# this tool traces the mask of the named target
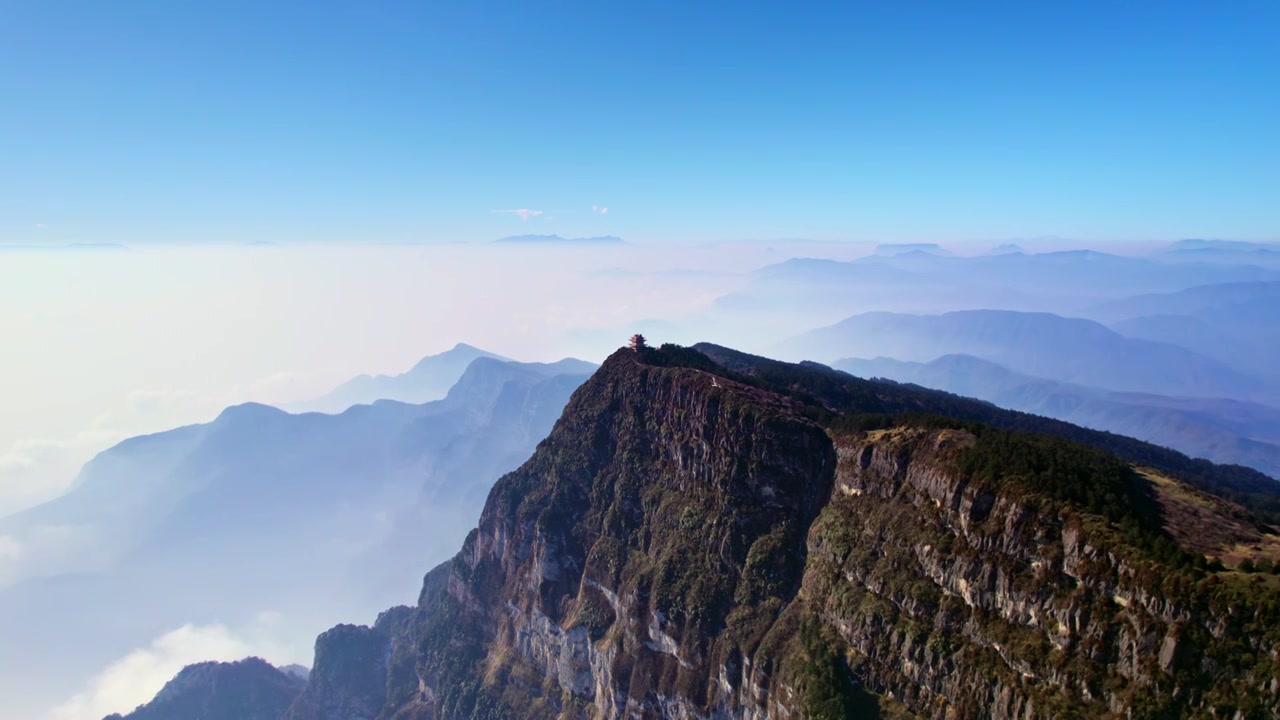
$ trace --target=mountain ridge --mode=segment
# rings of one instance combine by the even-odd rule
[[[617,351],[574,394],[554,429],[520,468],[499,479],[458,555],[426,574],[416,606],[391,608],[370,628],[343,626],[320,637],[305,702],[295,702],[285,720],[380,716],[401,718],[844,717],[859,714],[944,718],[1102,717],[1132,709],[1136,716],[1208,716],[1209,710],[1253,716],[1280,710],[1269,658],[1280,646],[1276,588],[1246,570],[1244,560],[1280,560],[1278,535],[1248,511],[1206,494],[1218,476],[1249,488],[1249,473],[1224,467],[1194,488],[1173,476],[1207,466],[1141,443],[1113,441],[1160,467],[1139,464],[1050,435],[987,425],[981,419],[1068,432],[1064,425],[934,391],[860,379],[821,366],[784,364],[712,345]],[[1110,436],[1076,428],[1077,435],[1103,445]],[[1256,494],[1275,499],[1280,487],[1269,479]],[[1228,556],[1236,570],[1215,566],[1204,555]],[[1195,530],[1204,523],[1225,530],[1214,536]]]
[[[109,715],[104,720],[251,720],[278,720],[307,685],[305,679],[276,668],[260,658],[252,657],[229,663],[206,662],[190,665],[182,669],[151,701],[124,715],[118,714]]]
[[[1118,391],[1146,392],[1159,395],[1186,395],[1254,400],[1275,395],[1277,391],[1259,379],[1209,357],[1177,345],[1126,337],[1095,321],[1040,312],[973,310],[930,315],[877,312],[855,315],[833,325],[811,331],[782,344],[788,356],[829,362],[848,357],[887,356],[900,360],[926,362],[948,354],[974,355],[1027,375]]]
[[[925,364],[882,358],[868,360],[846,359],[834,363],[832,367],[863,377],[905,382],[985,400],[1006,408],[1051,417],[1085,427],[1104,430],[1169,447],[1189,455],[1221,463],[1244,465],[1280,478],[1280,445],[1273,440],[1280,437],[1280,409],[1234,400],[1165,397],[1145,394],[1114,392],[1015,373],[995,363],[969,355],[945,355]]]
[[[321,397],[286,405],[284,409],[293,413],[318,412],[330,414],[342,412],[355,405],[368,404],[381,399],[390,399],[413,404],[428,402],[443,397],[462,375],[473,360],[483,357],[507,361],[511,359],[460,342],[447,351],[422,358],[407,371],[394,375],[359,375],[343,383]]]
[[[454,553],[479,512],[492,481],[521,463],[550,429],[575,388],[587,377],[573,363],[521,365],[477,358],[452,397],[417,406],[391,401],[355,406],[339,414],[289,414],[256,404],[233,408],[212,422],[122,443],[123,452],[107,451],[88,464],[74,493],[0,522],[0,535],[13,538],[23,552],[0,568],[0,637],[28,651],[7,654],[0,665],[0,695],[55,699],[68,697],[90,674],[164,633],[189,622],[248,626],[261,610],[282,613],[274,630],[291,643],[305,643],[339,619],[372,613],[414,591],[422,570]],[[68,658],[59,649],[74,641],[79,650]],[[40,687],[24,679],[42,677]]]

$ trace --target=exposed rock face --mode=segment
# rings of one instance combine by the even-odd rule
[[[1115,457],[1063,441],[935,418],[864,426],[832,421],[804,386],[773,387],[722,371],[647,364],[647,354],[620,350],[575,394],[558,425],[528,462],[499,481],[459,555],[427,575],[417,607],[388,610],[372,629],[343,626],[321,636],[309,686],[287,716],[290,720],[496,718],[835,718],[878,713],[936,718],[1139,717],[1266,717],[1280,712],[1280,603],[1273,589],[1240,573],[1208,573],[1169,538],[1149,483]]]
[[[1226,646],[1274,657],[1276,643],[1244,628],[1263,617],[1244,605],[1233,610],[1214,606],[1173,569],[1166,571],[1120,539],[1118,529],[1086,514],[1013,490],[995,493],[964,478],[951,460],[976,442],[968,431],[898,428],[888,432],[836,435],[839,463],[835,493],[809,536],[810,561],[805,578],[807,604],[864,660],[857,673],[875,691],[891,694],[921,716],[1010,718],[1121,714],[1176,716],[1226,707],[1273,713],[1280,705],[1272,688],[1276,670],[1269,662],[1247,669],[1218,656]]]
[[[320,635],[316,642],[315,663],[305,690],[283,716],[288,720],[372,720],[379,715],[387,700],[387,668],[390,655],[390,641],[384,630],[352,625],[340,625]]]
[[[632,714],[690,716],[739,705],[732,688],[722,689],[714,679],[723,663],[741,656],[738,637],[750,623],[770,622],[798,589],[804,557],[793,551],[829,493],[836,458],[826,434],[780,397],[697,370],[643,366],[630,351],[615,355],[581,393],[576,394],[561,422],[526,466],[503,479],[489,500],[479,526],[450,567],[446,591],[421,613],[413,632],[424,640],[418,692],[404,700],[422,716],[472,716],[490,705],[516,707],[537,716],[595,706],[609,718]],[[506,692],[505,700],[469,687],[464,678],[490,674]],[[757,608],[730,619],[738,604]],[[509,649],[485,656],[486,644]]]
[[[285,673],[258,658],[249,658],[235,663],[202,663],[186,667],[158,693],[152,701],[127,715],[111,715],[105,720],[278,720],[303,689],[305,680]]]

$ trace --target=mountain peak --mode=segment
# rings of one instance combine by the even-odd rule
[[[495,483],[459,554],[427,574],[416,606],[384,612],[373,627],[340,626],[321,636],[307,688],[285,718],[295,720],[335,717],[724,718],[951,714],[957,717],[1106,716],[1143,708],[1158,716],[1193,716],[1218,707],[1280,708],[1268,658],[1280,647],[1280,608],[1271,582],[1206,562],[1205,553],[1244,553],[1251,561],[1280,559],[1280,542],[1252,512],[1227,500],[1226,486],[1263,508],[1280,496],[1274,482],[1239,469],[1201,465],[1168,450],[916,387],[866,381],[818,365],[792,365],[715,346],[619,348],[572,397],[555,427],[524,464]],[[1207,536],[1196,529],[1228,525],[1231,531]]]
[[[1013,243],[1004,243],[993,248],[986,254],[991,255],[1018,255],[1025,254],[1021,246]]]
[[[382,378],[402,378],[413,374],[430,372],[433,367],[448,363],[462,362],[467,363],[478,357],[488,357],[503,360],[508,359],[466,343],[458,342],[448,350],[423,357],[409,370],[397,376],[378,376]]]
[[[233,422],[260,422],[288,415],[285,411],[270,405],[254,402],[247,402],[242,404],[226,407],[217,417],[213,423],[218,424]]]
[[[880,257],[891,257],[912,254],[939,256],[952,256],[951,252],[935,243],[893,243],[877,245],[873,254]]]
[[[382,398],[412,404],[420,404],[445,397],[473,360],[482,357],[508,359],[460,341],[449,350],[423,357],[408,370],[397,375],[360,375],[339,386],[321,398],[291,406],[290,410],[297,412],[309,412],[339,413],[355,405],[370,404]]]
[[[165,685],[152,701],[123,716],[118,714],[109,716],[105,720],[176,720],[190,718],[205,720],[278,720],[303,690],[305,679],[281,671],[260,658],[252,657],[236,662],[205,662],[187,666]]]
[[[1205,695],[1167,693],[1165,678],[1207,672],[1197,659],[1211,651],[1213,618],[1186,612],[1211,585],[1194,590],[1195,555],[1176,544],[1145,503],[1170,502],[1193,524],[1221,516],[1215,501],[1169,477],[1141,475],[1116,457],[1062,440],[956,420],[876,412],[949,408],[1000,417],[995,407],[903,386],[869,383],[817,366],[794,366],[708,345],[616,350],[573,397],[553,431],[526,463],[493,486],[479,523],[455,558],[427,575],[417,607],[385,615],[374,630],[344,632],[364,639],[349,658],[317,651],[313,705],[355,697],[388,698],[368,716],[661,717],[848,717],[877,704],[896,713],[928,714],[944,703],[960,717],[982,716],[998,694],[1004,718],[1054,711],[1062,701],[1091,717],[1146,696],[1159,697],[1167,715],[1205,706]],[[1089,657],[1104,651],[1119,674],[1104,685]],[[1171,568],[1189,568],[1185,588],[1156,590]],[[1258,683],[1266,669],[1227,669]],[[1266,613],[1265,603],[1243,611],[1256,622]],[[1207,677],[1188,687],[1220,687]],[[1052,684],[1026,680],[1065,674]]]

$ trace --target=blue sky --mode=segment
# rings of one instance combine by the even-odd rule
[[[635,240],[716,240],[789,237],[894,241],[998,239],[1052,235],[1090,241],[1192,237],[1276,239],[1280,225],[1280,2],[958,3],[412,2],[43,2],[0,2],[0,242],[477,241],[516,233],[615,234]],[[528,219],[493,211],[523,208],[543,211]]]

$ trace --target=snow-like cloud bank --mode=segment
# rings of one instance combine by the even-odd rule
[[[221,624],[199,625],[187,624],[157,637],[148,646],[137,649],[114,661],[91,679],[82,689],[50,711],[46,720],[98,720],[112,713],[129,713],[139,705],[149,702],[182,668],[191,664],[208,661],[235,661],[250,656],[263,657],[269,661],[286,662],[291,658],[282,657],[283,651],[269,640],[271,625],[278,619],[274,613],[263,613],[245,633],[239,635]]]

